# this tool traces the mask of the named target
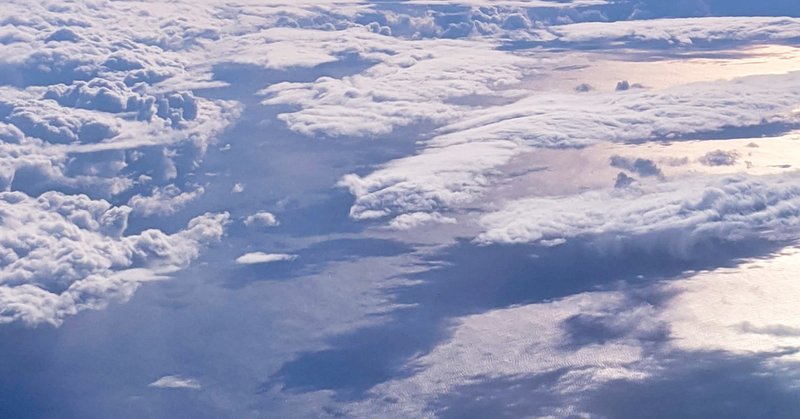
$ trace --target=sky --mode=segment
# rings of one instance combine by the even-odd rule
[[[800,270],[800,11],[795,1],[653,0],[205,0],[199,1],[7,0],[0,3],[0,419],[299,418],[795,418],[800,410],[800,284],[794,274]]]

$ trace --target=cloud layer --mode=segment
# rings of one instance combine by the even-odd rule
[[[749,177],[745,176],[678,181],[640,188],[611,189],[561,197],[535,198],[510,202],[502,209],[483,217],[482,222],[486,229],[477,239],[483,243],[560,243],[577,239],[613,242],[617,239],[633,241],[636,246],[657,247],[680,256],[690,256],[698,243],[707,243],[715,240],[730,241],[769,240],[777,241],[794,239],[800,228],[800,178],[794,174],[789,176]]]
[[[540,94],[509,104],[473,111],[469,117],[440,129],[441,134],[425,142],[421,151],[416,155],[392,161],[365,176],[349,175],[343,178],[340,184],[348,188],[356,199],[350,214],[358,220],[419,212],[434,212],[474,202],[486,188],[503,178],[501,168],[515,157],[524,153],[536,153],[535,148],[575,148],[603,142],[636,142],[672,140],[728,129],[774,123],[794,123],[796,116],[793,112],[800,100],[796,87],[800,84],[800,73],[783,75],[751,77],[736,80],[694,84],[657,91],[600,93],[588,96],[577,94]]]

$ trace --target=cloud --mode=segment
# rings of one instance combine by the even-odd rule
[[[438,213],[416,212],[417,213],[403,214],[395,218],[390,222],[389,227],[396,230],[407,230],[418,227],[418,226],[430,223],[450,224],[454,224],[458,221],[451,217],[445,217]]]
[[[514,140],[490,140],[458,143],[429,148],[417,155],[392,161],[370,174],[363,176],[352,174],[343,177],[338,185],[348,188],[356,199],[350,210],[350,217],[361,220],[408,214],[427,212],[432,213],[444,208],[471,203],[491,181],[488,175],[491,170],[509,161],[512,157],[530,149]]]
[[[99,309],[114,301],[126,301],[142,282],[162,279],[172,272],[186,267],[208,245],[220,239],[229,217],[227,213],[202,215],[191,220],[186,228],[170,235],[153,228],[134,235],[124,235],[131,208],[124,206],[114,206],[103,200],[94,200],[84,195],[68,195],[57,192],[47,192],[36,198],[17,192],[0,192],[0,243],[3,250],[0,256],[0,323],[19,321],[32,325],[41,323],[60,324],[65,317],[86,309]]]
[[[197,380],[189,378],[185,378],[175,375],[168,375],[162,377],[148,385],[149,387],[177,389],[186,389],[199,390],[202,386]]]
[[[270,227],[279,225],[279,221],[277,219],[274,214],[264,211],[260,211],[256,213],[248,216],[243,221],[246,226],[255,226]]]
[[[625,42],[633,45],[656,41],[661,41],[673,44],[685,44],[690,45],[696,42],[733,41],[772,42],[800,37],[800,19],[780,17],[704,17],[700,18],[659,19],[606,22],[587,22],[564,25],[554,25],[542,30],[537,34],[541,39],[550,41],[557,40],[562,43],[615,43]]]
[[[136,212],[144,216],[150,216],[154,215],[165,216],[171,215],[179,211],[189,203],[204,194],[205,190],[202,186],[198,186],[192,191],[184,192],[175,185],[168,185],[161,188],[155,188],[149,196],[144,196],[139,194],[135,195],[128,201],[128,205]]]
[[[472,111],[470,116],[437,130],[438,135],[424,142],[418,154],[388,162],[367,175],[346,175],[339,184],[348,188],[356,198],[350,213],[354,219],[371,219],[418,212],[439,212],[474,202],[489,187],[504,177],[501,168],[516,156],[541,148],[577,148],[602,142],[637,142],[672,139],[739,127],[749,127],[772,123],[791,123],[796,120],[792,112],[799,101],[800,72],[785,75],[745,77],[737,80],[690,84],[657,91],[627,92],[622,95],[614,93],[583,94],[541,93],[512,103]],[[644,159],[638,162],[617,158],[617,164],[637,173],[657,176],[658,167],[651,165]],[[723,107],[726,112],[716,112]]]
[[[394,55],[389,38],[371,33],[352,22],[361,6],[275,3],[243,21],[221,12],[220,2],[174,3],[153,8],[146,4],[108,4],[101,8],[89,1],[53,6],[44,2],[6,1],[0,32],[0,192],[0,232],[2,267],[0,274],[0,323],[19,321],[32,325],[41,323],[60,324],[66,316],[129,298],[141,282],[163,279],[176,270],[187,266],[205,246],[222,237],[228,214],[206,214],[191,220],[186,228],[172,234],[146,228],[139,234],[125,235],[128,215],[163,216],[174,214],[204,193],[204,187],[183,181],[199,167],[209,143],[241,114],[242,106],[234,101],[211,99],[195,95],[194,89],[225,84],[214,80],[214,64],[233,61],[275,69],[310,67],[339,60],[349,53],[364,59],[380,60]],[[248,219],[250,224],[277,225],[273,215],[264,212]]]
[[[185,153],[192,149],[197,161],[202,158],[207,142],[224,128],[238,112],[236,104],[228,102],[197,99],[190,92],[177,92],[165,94],[143,94],[141,85],[135,91],[121,82],[102,79],[93,79],[87,82],[79,81],[69,86],[62,84],[50,86],[43,92],[38,88],[21,89],[0,86],[0,123],[4,128],[4,140],[0,146],[0,165],[4,174],[0,188],[9,189],[17,171],[33,169],[50,182],[68,185],[88,194],[104,196],[120,192],[134,183],[126,174],[138,170],[154,172],[177,169],[166,167],[142,167],[142,163],[152,164],[161,163],[148,159],[133,160],[125,153],[140,148],[145,155],[174,154],[175,149],[183,147]],[[152,147],[162,147],[163,153],[156,151]],[[191,170],[192,166],[188,165],[180,170]]]
[[[234,261],[238,264],[258,264],[285,261],[291,261],[296,259],[297,255],[277,253],[276,254],[272,254],[261,252],[251,252],[240,256]]]
[[[795,174],[783,176],[750,177],[746,176],[700,178],[671,182],[646,187],[602,190],[560,197],[522,199],[510,202],[501,210],[485,215],[481,221],[486,230],[476,239],[483,243],[540,243],[551,240],[592,240],[600,242],[619,240],[628,240],[646,248],[656,247],[680,256],[689,256],[697,244],[714,240],[733,241],[764,240],[778,241],[793,239],[800,229],[800,178]]]
[[[418,40],[401,42],[394,39],[385,46],[397,52],[393,56],[381,58],[380,62],[358,74],[340,78],[322,77],[311,83],[276,83],[260,92],[267,97],[262,102],[267,105],[291,105],[299,109],[278,115],[291,129],[306,135],[345,136],[377,136],[389,134],[396,128],[424,122],[439,124],[454,121],[469,108],[456,103],[456,99],[477,96],[504,98],[516,94],[510,88],[525,77],[534,63],[532,59],[497,50],[494,43],[474,40],[468,41]]]

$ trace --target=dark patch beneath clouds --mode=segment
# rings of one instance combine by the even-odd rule
[[[730,151],[716,150],[707,153],[699,159],[701,163],[707,166],[728,166],[733,165],[737,162],[739,155],[736,151]]]
[[[653,176],[658,177],[662,177],[663,173],[653,160],[640,158],[635,159],[617,155],[615,155],[610,158],[610,166],[630,171],[644,177],[648,177]]]
[[[627,175],[623,172],[621,172],[617,175],[614,186],[616,188],[625,188],[629,186],[635,182],[635,179]]]
[[[622,338],[634,339],[640,342],[665,342],[669,336],[669,332],[665,325],[659,324],[652,319],[647,317],[648,312],[632,316],[628,313],[618,312],[609,313],[582,313],[572,316],[565,320],[563,326],[568,336],[564,347],[574,349],[587,345],[602,344]],[[623,308],[627,310],[634,310],[636,306]]]

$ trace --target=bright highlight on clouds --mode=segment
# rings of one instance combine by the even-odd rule
[[[278,253],[250,252],[240,256],[234,261],[238,264],[258,264],[285,261],[291,261],[296,259],[297,255]]]

